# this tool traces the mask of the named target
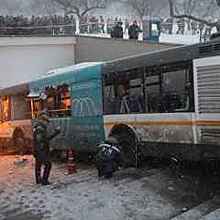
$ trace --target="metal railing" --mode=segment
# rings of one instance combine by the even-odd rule
[[[17,35],[48,35],[52,36],[59,35],[74,35],[76,32],[76,25],[70,24],[66,25],[55,25],[37,26],[27,26],[9,27],[0,27],[0,36]]]

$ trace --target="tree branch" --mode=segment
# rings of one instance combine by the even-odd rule
[[[82,17],[90,11],[96,9],[105,9],[105,7],[103,6],[92,6],[94,7],[90,7],[84,10],[81,14]]]
[[[174,7],[173,0],[168,0],[170,9],[170,16],[174,18],[180,18],[178,19],[184,18],[188,18],[188,19],[196,21],[204,24],[211,27],[215,27],[218,26],[218,22],[210,22],[204,19],[196,17],[196,16],[185,14],[178,15],[174,13]]]
[[[95,9],[104,9],[106,6],[106,0],[104,2],[104,4],[102,1],[98,0],[91,1],[87,0],[52,0],[57,3],[61,6],[66,10],[68,14],[72,13],[77,15],[80,19],[81,18],[86,15],[89,11],[91,11]]]

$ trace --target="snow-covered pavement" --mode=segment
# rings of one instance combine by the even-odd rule
[[[163,167],[151,169],[147,168],[139,170],[132,168],[120,171],[110,180],[98,179],[96,171],[93,166],[83,165],[78,165],[78,171],[76,174],[69,176],[65,174],[66,170],[65,164],[59,164],[53,165],[50,181],[54,184],[47,186],[34,185],[33,170],[34,163],[32,156],[26,156],[25,158],[13,156],[0,156],[0,220],[4,219],[11,220],[32,220],[44,219],[61,220],[139,220],[145,219],[150,220],[163,220],[168,219],[195,205],[199,202],[198,193],[195,187],[196,180],[180,179],[176,178],[169,169]]]

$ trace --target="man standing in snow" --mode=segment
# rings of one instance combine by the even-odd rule
[[[123,40],[123,33],[122,22],[118,22],[113,28],[111,32],[111,37],[114,38],[122,38]]]
[[[54,133],[52,134],[48,134],[48,129],[49,119],[48,115],[44,112],[43,112],[39,114],[38,119],[33,122],[33,146],[34,144],[33,150],[33,154],[35,158],[35,172],[36,184],[48,185],[49,183],[48,179],[49,177],[52,164],[51,164],[49,152],[50,151],[49,147],[49,143],[51,139],[58,135],[60,132],[60,128],[55,129]],[[43,177],[41,177],[41,169],[42,165],[46,166],[44,168]]]
[[[141,32],[140,27],[138,25],[136,19],[131,26],[130,24],[128,31],[129,39],[133,39],[138,40],[139,32]]]

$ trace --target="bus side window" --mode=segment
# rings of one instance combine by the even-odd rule
[[[40,112],[45,110],[48,111],[49,116],[52,117],[67,117],[71,116],[71,99],[69,86],[65,84],[55,87],[46,87],[42,93],[37,96],[33,98],[28,100],[28,105],[31,106],[33,117],[36,118]]]
[[[146,73],[145,80],[145,112],[148,113],[156,113],[160,112],[160,82],[159,75],[154,73],[154,71],[150,71]]]
[[[143,74],[143,69],[133,69],[135,70],[130,70],[126,72],[117,73],[113,73],[110,75],[112,78],[105,80],[104,95],[104,110],[105,114],[124,114],[139,113],[143,113],[144,111],[144,103],[143,86],[143,82],[141,74]]]
[[[191,63],[179,63],[161,66],[149,69],[146,73],[145,80],[145,94],[146,112],[153,113],[164,113],[181,112],[185,112],[192,111],[193,105],[193,90],[191,84],[192,78]],[[188,81],[189,88],[188,89],[186,85]]]
[[[185,69],[175,70],[170,69],[169,72],[167,72],[163,73],[162,88],[163,90],[162,101],[161,103],[164,109],[163,108],[163,112],[175,112],[175,109],[179,109],[183,107],[184,105],[183,101],[185,100],[183,98],[185,94]]]
[[[130,80],[129,87],[129,94],[130,104],[129,102],[131,112],[134,113],[143,113],[144,111],[144,99],[143,90],[142,79],[138,78],[136,79]]]
[[[47,87],[45,92],[47,93],[46,107],[49,113],[50,117],[66,117],[71,116],[71,99],[69,86],[65,84],[58,86],[55,88],[51,87]]]
[[[6,96],[2,97],[2,119],[3,121],[7,121],[11,120],[11,98],[9,96]]]
[[[105,114],[113,114],[111,113],[115,112],[115,100],[116,102],[115,96],[114,87],[113,85],[109,85],[105,87],[104,90],[104,110]]]

